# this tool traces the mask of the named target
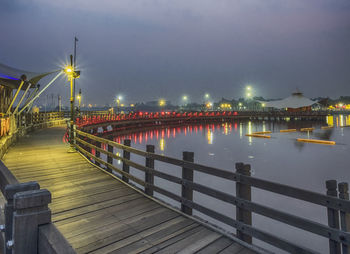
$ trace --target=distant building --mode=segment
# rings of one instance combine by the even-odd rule
[[[290,96],[286,98],[281,100],[272,101],[268,101],[260,102],[265,105],[264,106],[264,107],[269,108],[284,109],[290,112],[311,111],[312,104],[313,105],[317,103],[318,102],[314,101],[313,101],[306,97],[304,97],[302,93],[297,91]]]

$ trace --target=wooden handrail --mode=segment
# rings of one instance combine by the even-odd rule
[[[17,184],[19,183],[15,176],[13,175],[9,169],[5,166],[1,160],[0,161],[0,189],[3,194],[4,194],[5,188],[7,185],[12,184]]]
[[[88,158],[93,159],[97,165],[102,165],[110,172],[114,171],[122,175],[122,179],[127,182],[130,180],[144,187],[144,191],[151,196],[154,191],[176,201],[180,202],[182,211],[192,214],[192,208],[212,218],[234,227],[249,240],[252,237],[262,240],[284,250],[297,253],[315,253],[314,251],[297,245],[279,237],[258,229],[252,226],[250,221],[230,218],[218,212],[205,207],[193,201],[191,192],[195,191],[204,194],[235,206],[248,214],[255,213],[286,224],[329,239],[330,242],[340,244],[346,248],[350,245],[350,233],[345,230],[328,226],[297,216],[247,200],[244,196],[234,196],[211,188],[184,178],[180,178],[157,170],[147,162],[147,160],[155,160],[181,167],[187,170],[193,170],[240,183],[243,186],[254,187],[323,206],[328,209],[340,211],[345,214],[350,212],[350,202],[347,200],[321,194],[298,188],[252,177],[248,175],[244,175],[240,171],[232,172],[166,156],[144,151],[106,139],[78,130],[76,130],[76,136],[75,140],[77,149]],[[155,176],[168,181],[179,184],[186,189],[188,194],[183,194],[179,196],[165,189],[155,185],[149,178],[150,175]],[[140,164],[132,161],[129,156],[125,157],[126,151],[144,157],[146,160],[146,166]],[[126,171],[130,167],[143,171],[145,174],[145,179],[141,179]],[[123,170],[113,165],[113,159],[119,160],[123,162]],[[124,156],[117,155],[113,152],[113,147],[123,150]],[[107,163],[99,157],[101,153],[106,155],[108,159]],[[108,145],[108,151],[102,148],[101,144]],[[96,151],[95,156],[92,152],[93,148]]]
[[[272,219],[274,219],[287,224],[333,240],[342,243],[350,244],[350,233],[340,231],[306,219],[287,213],[252,202],[238,198],[234,196],[208,187],[200,184],[185,180],[175,176],[167,174],[125,159],[112,153],[108,152],[89,143],[77,138],[78,142],[100,151],[100,152],[126,163],[130,166],[145,172],[154,174],[156,176],[174,183],[181,184],[201,193],[216,198],[220,200],[248,210]],[[127,177],[130,174],[125,174],[125,172],[106,162],[103,162],[104,165],[111,167],[119,173]],[[78,149],[88,156],[93,158],[101,163],[102,160],[98,158],[91,153],[87,152],[79,146]],[[143,186],[147,184],[140,179],[136,181]],[[155,188],[156,186],[153,185],[150,187]],[[157,187],[157,191],[162,188]],[[135,179],[134,175],[132,180]]]
[[[315,204],[327,207],[346,212],[350,212],[350,201],[337,198],[314,192],[290,186],[252,177],[241,175],[228,171],[195,163],[188,162],[167,156],[145,152],[141,150],[126,146],[119,143],[77,130],[76,129],[77,134],[81,136],[86,137],[92,140],[107,144],[115,147],[119,149],[125,150],[138,155],[177,166],[184,166],[193,170],[229,180],[248,184],[254,187],[283,195]],[[100,152],[105,153],[105,150],[99,149]],[[119,156],[118,160],[122,160],[123,158]],[[92,147],[96,149],[96,146]]]

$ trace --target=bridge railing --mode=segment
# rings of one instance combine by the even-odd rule
[[[183,152],[183,160],[156,154],[153,145],[147,145],[145,151],[130,147],[131,141],[127,139],[122,144],[84,132],[76,130],[75,136],[76,148],[89,159],[109,172],[120,174],[125,182],[133,181],[143,187],[142,191],[151,196],[156,192],[180,203],[182,212],[192,216],[192,211],[196,210],[210,217],[237,229],[237,237],[249,243],[255,238],[268,243],[276,247],[292,253],[315,253],[315,251],[294,243],[253,226],[252,221],[252,212],[323,237],[329,241],[330,253],[339,253],[348,254],[350,243],[350,203],[348,196],[348,183],[341,183],[337,186],[336,180],[327,181],[327,195],[261,179],[250,176],[250,164],[236,163],[236,172],[233,172],[194,163],[194,154],[190,152]],[[321,224],[304,218],[253,202],[251,198],[251,191],[252,187],[322,206],[327,209],[328,219],[328,225]],[[236,196],[217,190],[209,186],[198,183],[194,177],[194,171],[236,182]],[[236,218],[232,218],[198,203],[193,200],[193,191],[201,193],[232,205],[236,207]],[[161,162],[177,166],[182,169],[182,178],[159,171],[155,167],[155,161]],[[155,177],[181,185],[181,196],[159,186],[154,181]],[[145,158],[144,166],[131,160],[131,153]],[[142,179],[130,173],[130,167],[144,172],[145,177]],[[112,163],[114,159],[122,162],[121,168]],[[114,149],[119,149],[123,151],[122,155],[114,153]],[[106,161],[101,158],[101,154],[106,155]],[[339,198],[337,188],[339,188]]]
[[[0,159],[1,159],[11,144],[16,141],[18,137],[23,135],[35,129],[44,128],[53,126],[63,124],[65,123],[64,112],[43,112],[41,113],[33,113],[21,114],[18,116],[13,115],[5,116],[0,117]]]
[[[0,188],[3,198],[4,204],[1,205],[5,208],[1,211],[0,222],[0,253],[9,254],[13,253],[40,254],[72,254],[76,252],[73,249],[51,221],[51,212],[47,205],[51,202],[51,193],[45,189],[40,189],[38,182],[33,182],[19,183],[17,180],[0,160]]]
[[[327,111],[320,111],[298,112],[274,111],[205,111],[201,112],[142,112],[123,114],[110,114],[106,112],[99,113],[93,114],[83,114],[76,119],[77,126],[82,127],[88,125],[92,125],[106,122],[123,121],[135,120],[160,119],[158,120],[167,119],[185,118],[218,117],[225,117],[229,118],[240,117],[281,117],[279,118],[288,117],[306,117],[325,116],[331,112]]]

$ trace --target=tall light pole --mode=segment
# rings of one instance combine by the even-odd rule
[[[79,93],[77,97],[78,101],[78,111],[80,115],[81,100],[82,99],[81,94],[81,89],[79,89]]]
[[[185,94],[182,98],[183,103],[183,107],[184,109],[187,104],[188,100],[188,96],[186,95]]]
[[[248,100],[252,98],[253,92],[253,91],[252,87],[248,85],[247,87],[246,85],[246,97]],[[248,107],[250,105],[248,102]]]
[[[70,131],[69,140],[72,147],[74,143],[73,133],[74,133],[75,114],[74,116],[74,84],[73,86],[74,79],[79,78],[80,76],[80,71],[76,71],[74,68],[73,61],[73,57],[74,56],[70,55],[70,65],[65,68],[64,71],[67,76],[68,76],[68,80],[70,81],[70,100],[71,112],[70,127]]]
[[[122,98],[123,100],[122,96],[118,95],[120,96],[117,96],[116,100],[117,104],[117,114],[119,114],[120,105]]]
[[[77,41],[78,41],[77,37],[74,37],[74,59],[73,68],[75,71],[76,67],[76,51]],[[73,81],[73,95],[75,98],[75,89],[76,85],[75,82],[75,78]]]
[[[166,100],[164,99],[160,99],[159,101],[159,105],[161,109],[162,112],[163,110],[163,108],[166,104]]]

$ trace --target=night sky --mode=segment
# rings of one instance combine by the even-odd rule
[[[215,101],[221,98],[238,98],[244,96],[244,88],[248,83],[254,88],[254,96],[262,96],[266,98],[280,98],[287,97],[298,88],[308,97],[350,95],[350,0],[125,0],[74,0],[0,0],[0,62],[10,66],[37,72],[44,72],[61,68],[73,51],[74,36],[78,36],[78,65],[83,74],[76,84],[83,90],[84,103],[101,104],[111,103],[117,94],[122,94],[126,103],[154,100],[161,98],[169,99],[174,103],[178,103],[182,95],[187,94],[191,101],[201,102],[204,94],[208,92]],[[63,77],[47,93],[62,94],[68,105],[67,97],[69,90]]]

